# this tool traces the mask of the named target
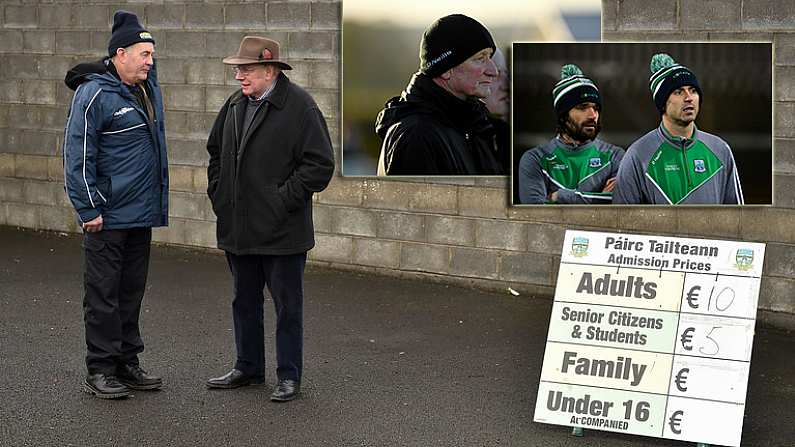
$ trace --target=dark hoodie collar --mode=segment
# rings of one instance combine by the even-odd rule
[[[106,59],[107,71],[109,73],[114,76],[114,77],[120,81],[121,81],[120,75],[119,75],[114,63],[111,59]]]
[[[376,124],[376,132],[383,137],[390,126],[410,115],[422,114],[431,115],[445,123],[463,132],[484,133],[493,132],[493,128],[489,122],[487,110],[484,103],[480,100],[466,101],[458,98],[445,90],[434,82],[429,76],[419,72],[414,74],[406,88],[399,97],[394,97],[387,102],[384,110],[379,113]]]
[[[479,100],[464,101],[458,98],[434,82],[432,78],[422,73],[416,73],[403,93],[402,98],[407,101],[420,100],[441,111],[455,125],[466,129],[471,128],[471,124],[480,121],[487,121],[487,110],[484,103]]]
[[[108,58],[104,58],[99,60],[85,63],[80,63],[69,70],[66,75],[64,81],[68,88],[72,90],[76,90],[78,86],[88,80],[89,75],[94,74],[104,74],[108,72],[108,65],[111,65]],[[115,66],[113,70],[115,74]]]
[[[93,75],[104,76],[107,81],[113,83],[113,81],[120,86],[125,85],[122,81],[115,67],[110,58],[106,57],[105,58],[95,61],[78,64],[69,70],[66,75],[64,81],[68,88],[72,90],[76,90],[78,86],[87,81]],[[147,81],[152,82],[156,72],[156,63],[150,71]],[[147,90],[151,90],[147,82],[143,82],[139,85],[144,85]],[[133,88],[129,85],[128,88]]]

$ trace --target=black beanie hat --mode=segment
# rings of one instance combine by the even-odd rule
[[[655,104],[660,114],[664,114],[667,101],[672,91],[684,86],[693,86],[699,94],[699,105],[703,96],[702,90],[694,73],[686,67],[676,63],[671,56],[665,53],[660,53],[653,56],[650,63],[650,69],[652,73],[649,83]]]
[[[125,48],[136,43],[143,42],[148,42],[155,43],[152,35],[141,26],[136,15],[130,12],[120,10],[115,13],[112,28],[112,34],[108,46],[108,53],[111,57],[115,55],[118,48]]]
[[[566,64],[561,69],[561,80],[557,83],[553,89],[553,106],[558,117],[565,115],[575,106],[580,103],[589,102],[595,103],[601,111],[602,102],[600,92],[592,80],[584,76],[581,70],[578,66],[571,64]]]
[[[477,21],[467,16],[459,14],[444,16],[437,20],[424,32],[420,48],[420,71],[431,77],[436,77],[458,65],[485,48],[490,48],[494,51],[496,47],[493,39],[488,30]]]

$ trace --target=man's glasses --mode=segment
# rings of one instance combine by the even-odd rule
[[[237,76],[239,75],[245,77],[253,73],[256,69],[256,64],[252,64],[250,65],[234,66],[232,69],[234,75]]]

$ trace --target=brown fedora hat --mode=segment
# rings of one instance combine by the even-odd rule
[[[276,65],[283,69],[288,70],[293,69],[290,65],[280,59],[280,46],[277,41],[257,36],[245,36],[241,43],[237,54],[231,56],[223,59],[223,64],[236,65],[240,65],[262,63],[271,63]]]

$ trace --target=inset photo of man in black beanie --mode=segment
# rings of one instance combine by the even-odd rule
[[[453,14],[441,18],[430,25],[423,35],[420,45],[419,71],[414,74],[402,94],[389,100],[376,119],[375,131],[383,140],[378,165],[378,175],[498,175],[504,173],[498,155],[494,129],[488,118],[488,111],[482,100],[490,96],[500,73],[492,59],[496,48],[491,34],[481,23],[465,15]]]
[[[342,5],[342,128],[341,171],[343,176],[388,176],[417,177],[506,176],[511,172],[512,80],[512,41],[578,41],[599,40],[601,11],[598,0],[581,0],[575,5],[560,1],[532,2],[517,0],[492,2],[404,0],[399,5],[385,0],[345,0]],[[442,178],[426,180],[443,183],[449,180]]]

